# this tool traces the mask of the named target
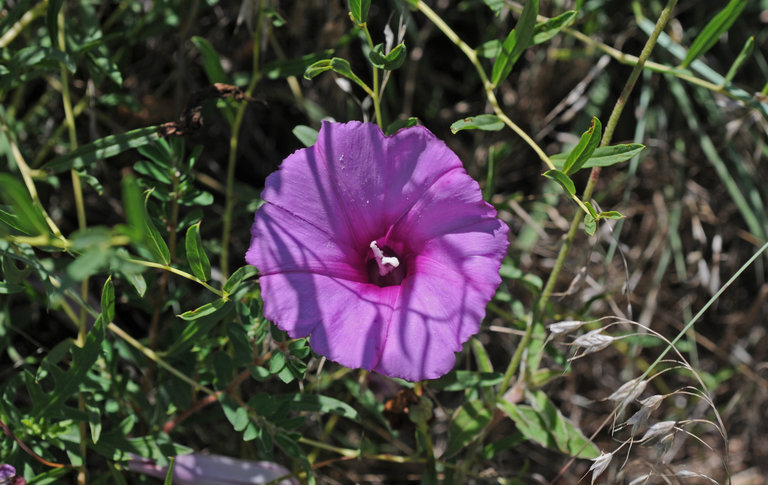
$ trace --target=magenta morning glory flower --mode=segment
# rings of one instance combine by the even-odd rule
[[[278,170],[267,178],[262,196],[266,203],[257,211],[246,261],[259,269],[265,316],[293,338],[309,337],[314,351],[347,367],[362,368],[411,381],[437,378],[451,370],[463,343],[478,331],[486,306],[500,283],[499,268],[508,246],[508,227],[496,217],[495,209],[482,200],[480,187],[465,171],[459,158],[427,129],[419,126],[403,129],[387,138],[375,124],[355,122],[342,124],[324,122],[315,145],[288,155]]]

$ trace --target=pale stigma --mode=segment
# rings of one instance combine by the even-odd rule
[[[394,269],[398,267],[400,263],[397,257],[393,256],[389,257],[384,255],[381,249],[377,246],[376,241],[371,241],[370,246],[379,269],[380,276],[385,276]]]

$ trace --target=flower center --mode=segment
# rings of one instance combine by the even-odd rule
[[[366,262],[368,277],[371,283],[381,287],[397,285],[403,280],[406,275],[406,271],[405,266],[391,249],[386,246],[379,248],[375,240],[369,244],[370,250],[370,256]]]

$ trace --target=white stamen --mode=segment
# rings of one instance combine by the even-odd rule
[[[378,266],[379,270],[381,276],[385,276],[400,264],[398,258],[393,256],[389,257],[385,256],[381,249],[377,245],[375,240],[370,243],[370,247],[373,253]]]

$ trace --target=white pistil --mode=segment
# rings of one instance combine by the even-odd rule
[[[375,240],[370,243],[370,247],[374,255],[376,261],[379,268],[380,276],[385,276],[395,268],[399,266],[400,263],[397,257],[389,257],[385,256],[381,249],[377,245]]]

